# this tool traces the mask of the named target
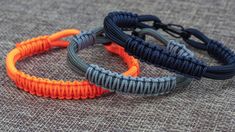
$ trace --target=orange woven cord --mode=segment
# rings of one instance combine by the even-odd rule
[[[7,56],[6,61],[6,67],[8,76],[12,79],[19,88],[34,95],[46,97],[64,99],[81,99],[94,98],[102,95],[109,92],[109,91],[101,88],[89,83],[88,81],[64,81],[60,80],[58,81],[54,80],[50,80],[47,78],[38,78],[25,73],[21,71],[16,69],[15,65],[17,61],[26,57],[40,53],[45,52],[55,47],[67,47],[69,43],[68,41],[62,40],[62,38],[80,33],[79,30],[72,29],[68,29],[48,36],[42,36],[21,42],[21,43],[16,44],[16,48],[11,51]],[[127,72],[123,73],[125,75],[137,76],[139,73],[139,65],[137,60],[132,57],[127,55],[124,51],[124,49],[119,46],[115,44],[110,44],[112,45],[105,46],[107,50],[116,54],[120,55],[127,64],[129,69]]]
[[[124,61],[127,65],[129,68],[130,69],[122,74],[125,75],[127,76],[130,75],[134,77],[138,76],[140,73],[140,68],[138,60],[136,59],[132,56],[128,55],[128,53],[126,53],[124,48],[116,44],[111,43],[113,44],[109,45],[105,45],[105,47],[107,50],[107,51],[117,54],[121,57],[122,57]]]

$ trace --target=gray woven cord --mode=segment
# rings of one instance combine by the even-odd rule
[[[187,49],[185,45],[181,44],[180,44],[177,42],[173,40],[169,40],[171,41],[168,41],[166,48],[172,53],[177,54],[181,56],[189,57],[189,58],[193,59],[194,55],[193,51],[192,53],[189,49]],[[192,79],[178,74],[176,74],[177,78],[177,87],[182,87],[189,84],[190,83]]]
[[[98,86],[108,89],[112,91],[142,95],[161,95],[166,94],[172,91],[176,88],[176,77],[174,76],[163,77],[153,78],[148,78],[130,77],[126,77],[121,74],[107,70],[96,65],[90,64],[92,65],[84,64],[84,63],[76,54],[76,52],[87,47],[94,45],[96,42],[96,37],[95,39],[96,33],[100,31],[98,30],[94,31],[91,31],[85,32],[79,35],[75,36],[72,40],[71,44],[68,48],[68,58],[69,64],[74,65],[70,67],[74,70],[83,73],[86,70],[85,76],[90,82]],[[170,52],[181,55],[187,55],[190,57],[194,56],[190,54],[191,53],[186,54],[187,52],[184,46],[180,45],[177,43],[171,42],[168,47],[169,51]],[[179,86],[184,86],[189,84],[191,80],[180,76],[179,81],[180,82]]]
[[[176,82],[176,78],[174,77],[166,77],[156,78],[136,77],[124,76],[121,74],[107,70],[96,65],[91,64],[86,73],[86,77],[90,82],[102,87],[110,90],[119,92],[136,94],[145,95],[161,95],[166,94],[170,92],[175,89]]]
[[[89,66],[88,64],[87,64],[80,58],[76,55],[76,52],[94,45],[96,42],[101,43],[109,43],[110,41],[109,39],[99,36],[96,37],[97,34],[98,36],[101,32],[102,33],[103,28],[97,28],[91,31],[83,32],[81,32],[81,34],[79,36],[77,35],[74,36],[70,42],[70,47],[69,45],[67,49],[68,49],[67,62],[71,69],[79,74],[84,75]],[[79,43],[79,45],[76,44]],[[78,60],[80,61],[77,61]]]
[[[68,46],[68,54],[67,61],[71,69],[76,72],[80,74],[84,74],[87,70],[89,66],[90,65],[86,64],[80,57],[76,55],[76,52],[85,48],[89,48],[87,47],[92,46],[95,44],[95,38],[96,36],[90,31],[86,32],[82,32],[79,36],[76,35],[72,38],[70,46]],[[77,44],[78,43],[80,44]],[[78,60],[80,61],[77,61]]]
[[[177,42],[173,40],[170,40],[167,45],[166,47],[168,51],[169,50],[171,53],[176,54],[180,56],[183,56],[188,57],[193,59],[194,55],[193,51],[192,53],[189,49],[187,49],[185,45],[181,44],[180,44]]]

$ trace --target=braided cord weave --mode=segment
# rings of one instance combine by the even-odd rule
[[[194,47],[200,49],[205,50],[209,53],[208,54],[224,64],[226,65],[222,66],[209,66],[207,69],[207,71],[204,76],[209,78],[216,79],[220,79],[220,80],[232,78],[235,74],[235,53],[230,49],[226,47],[221,43],[217,41],[213,40],[209,38],[201,32],[199,30],[191,28],[186,29],[182,30],[190,35],[187,35],[188,36],[193,36],[197,38],[203,42],[198,42],[194,40],[190,39],[190,37],[184,37],[182,36],[184,41],[188,43],[190,45]]]
[[[100,96],[104,94],[109,93],[109,91],[96,86],[96,85],[91,84],[87,81],[72,81],[74,82],[60,80],[58,81],[54,80],[50,80],[47,78],[38,78],[34,76],[30,76],[30,75],[16,69],[15,65],[17,61],[26,57],[40,53],[45,52],[55,47],[67,47],[69,43],[61,38],[81,33],[80,31],[73,29],[69,29],[71,30],[66,30],[53,34],[49,36],[42,36],[21,42],[16,45],[16,48],[9,52],[6,59],[6,68],[8,76],[14,81],[18,88],[19,88],[34,95],[53,98],[66,99],[81,99],[94,98]],[[118,52],[115,50],[120,48],[115,47],[114,49],[112,45],[109,46],[106,46],[106,49],[111,52],[123,56],[123,52]],[[138,70],[134,71],[134,73],[132,69],[129,73],[128,71],[127,74],[134,74],[134,75],[138,74]],[[128,64],[131,65],[133,64]],[[136,68],[136,63],[135,66]]]
[[[154,19],[153,27],[151,28],[157,29],[161,29],[172,36],[176,38],[181,38],[190,45],[194,47],[199,49],[206,50],[210,56],[211,56],[218,60],[218,61],[223,63],[223,65],[221,66],[206,66],[205,72],[203,72],[202,76],[205,77],[213,79],[222,80],[228,79],[233,77],[234,75],[235,77],[235,52],[228,48],[223,45],[222,43],[215,40],[209,38],[203,33],[196,29],[192,28],[190,28],[184,29],[184,27],[180,25],[174,24],[165,24],[160,21],[155,21]],[[195,40],[191,37],[193,36],[199,40]],[[144,35],[140,37],[144,38]]]
[[[159,95],[166,94],[174,90],[176,86],[176,77],[172,76],[170,77],[152,78],[140,77],[136,77],[124,76],[118,73],[110,71],[93,64],[90,64],[86,71],[85,75],[88,80],[92,83],[98,86],[100,86],[106,89],[119,92],[136,94],[147,95]],[[83,47],[88,47],[89,45],[93,45],[96,39],[95,36],[95,32],[90,31],[92,32],[86,32],[76,36],[73,38],[71,43],[69,47],[68,58],[69,62],[71,57],[74,52],[79,50]],[[179,49],[176,48],[179,44],[172,42],[168,44],[173,46],[169,46],[169,50],[171,50],[178,54],[182,54],[184,49],[180,44]],[[81,70],[83,65],[79,64],[82,62],[79,57],[73,56],[73,57],[78,58],[73,62],[70,63],[76,65],[73,66],[77,68],[77,70]],[[192,57],[193,56],[190,52],[188,57]],[[77,64],[74,63],[78,62]]]
[[[110,90],[119,92],[136,94],[151,95],[161,95],[166,94],[175,89],[176,85],[176,78],[174,77],[151,78],[141,77],[136,77],[124,76],[115,72],[112,72],[96,65],[91,64],[86,73],[86,77],[90,82],[102,87]]]
[[[143,20],[143,16],[139,16],[136,14],[129,13],[123,12],[111,12],[105,18],[104,23],[104,27],[106,35],[108,38],[124,47],[126,52],[131,55],[132,55],[137,58],[150,64],[181,74],[199,79],[203,76],[207,68],[207,66],[200,61],[194,58],[189,58],[184,56],[180,56],[175,54],[170,53],[167,49],[160,47],[160,46],[149,43],[137,37],[128,35],[123,32],[121,28],[125,27],[136,28],[142,28],[149,27],[148,25],[141,23]],[[148,19],[149,20],[157,21],[146,15],[144,21]]]
[[[192,58],[194,57],[194,53],[187,49],[185,45],[179,43],[173,40],[171,40],[165,36],[164,36],[159,32],[158,31],[151,28],[146,28],[140,29],[136,28],[132,33],[134,35],[144,39],[145,41],[146,35],[149,35],[154,38],[158,40],[164,44],[165,46],[166,44],[166,49],[172,53],[181,56]],[[177,82],[176,80],[177,85],[175,86],[179,87],[183,87],[187,85],[191,82],[191,78],[187,78],[181,75],[177,74],[176,76],[177,78]]]

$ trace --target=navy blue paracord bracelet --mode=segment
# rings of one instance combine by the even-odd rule
[[[204,77],[222,80],[232,78],[235,74],[235,53],[230,49],[226,47],[221,43],[212,39],[209,38],[204,34],[198,30],[193,28],[189,28],[185,29],[182,26],[174,24],[167,24],[159,23],[155,22],[154,25],[157,29],[161,28],[164,31],[176,38],[181,38],[188,44],[195,48],[207,51],[210,56],[213,57],[224,64],[226,65],[222,66],[209,66],[207,67],[207,71],[205,72]],[[201,42],[196,41],[190,38],[193,36],[201,41]]]
[[[111,12],[105,17],[104,24],[105,33],[108,38],[124,47],[127,52],[132,55],[141,60],[159,67],[181,74],[199,79],[202,77],[221,80],[232,78],[235,74],[235,54],[229,49],[218,42],[210,39],[202,33],[195,29],[184,29],[180,26],[172,24],[163,24],[158,17],[150,15],[139,15],[131,13],[125,12]],[[200,49],[207,50],[209,54],[225,64],[224,66],[209,66],[205,65],[202,61],[195,59],[187,58],[173,54],[172,54],[165,49],[157,45],[146,42],[142,39],[137,37],[126,34],[122,31],[122,28],[128,28],[132,29],[141,28],[153,28],[158,29],[160,28],[175,37],[181,37],[189,44],[195,47]],[[203,42],[203,44],[196,41],[190,39],[190,36],[194,36]],[[153,21],[153,26],[150,26],[144,23],[146,21]]]

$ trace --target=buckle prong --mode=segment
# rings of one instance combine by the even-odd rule
[[[185,31],[183,26],[175,24],[170,24],[158,23],[154,23],[154,27],[157,29],[160,28],[167,33],[172,36],[176,38],[182,38],[186,39],[190,37],[190,33],[189,33]]]

